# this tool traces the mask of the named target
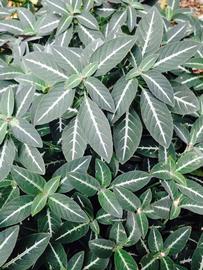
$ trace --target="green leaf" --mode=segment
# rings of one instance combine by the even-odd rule
[[[193,148],[193,149],[182,154],[180,158],[177,161],[177,165],[176,163],[177,168],[176,171],[183,174],[189,173],[203,166],[203,153],[197,148]]]
[[[63,246],[60,244],[59,243],[55,244],[55,243],[53,244],[49,243],[49,247],[48,251],[46,255],[47,255],[47,259],[49,266],[56,270],[63,270],[67,269],[67,256]]]
[[[122,222],[114,222],[111,228],[109,236],[110,239],[116,242],[117,245],[124,245],[127,241],[127,234],[123,225]]]
[[[174,98],[173,89],[169,81],[161,74],[157,72],[152,70],[145,73],[142,73],[141,75],[145,81],[149,89],[155,97],[167,104],[173,106],[174,104]]]
[[[108,190],[104,190],[106,189],[102,190],[101,190],[98,195],[98,199],[101,206],[105,211],[113,216],[120,218],[122,217],[123,213],[123,211],[119,203],[116,198],[115,194],[112,191]]]
[[[99,108],[96,103],[92,101],[87,97],[86,96],[80,108],[79,115],[79,122],[82,129],[87,139],[87,141],[94,150],[103,158],[108,162],[110,162],[112,155],[113,151],[112,138],[109,122],[104,114]]]
[[[108,187],[110,185],[112,178],[112,174],[108,166],[102,161],[98,159],[96,159],[95,164],[95,177],[99,182],[102,187]]]
[[[47,123],[62,116],[65,112],[72,104],[74,98],[75,92],[74,90],[70,89],[64,89],[64,85],[62,84],[57,84],[49,93],[44,95],[40,100],[35,112],[34,121],[35,125],[39,125]]]
[[[14,257],[7,262],[3,267],[3,269],[10,268],[8,269],[24,270],[29,269],[37,260],[42,254],[47,246],[50,238],[50,235],[46,233],[37,233],[39,234],[34,234],[27,237],[28,238],[23,239],[23,243],[21,243],[21,250],[16,257]]]
[[[114,112],[115,108],[114,103],[114,101],[111,95],[111,94],[104,84],[99,80],[97,78],[91,77],[84,81],[84,84],[93,101],[95,101],[98,106],[103,109],[112,112]]]
[[[191,59],[184,64],[184,66],[195,69],[203,69],[203,67],[202,58],[193,58]]]
[[[181,192],[197,203],[203,203],[203,189],[202,185],[201,185],[190,179],[186,179],[186,184],[184,185],[180,185],[179,183],[178,187]]]
[[[82,211],[82,210],[77,203],[67,196],[60,194],[54,194],[52,195],[51,195],[48,201],[49,206],[52,212],[53,212],[58,216],[64,219],[72,222],[76,222],[81,223],[79,222],[84,222],[88,221],[88,218],[84,211]]]
[[[81,14],[76,16],[77,20],[78,18],[79,23],[86,27],[91,29],[94,30],[99,30],[99,27],[97,21],[94,16],[89,13],[90,12],[85,11],[84,10]]]
[[[31,215],[34,216],[40,212],[46,205],[47,201],[47,195],[42,193],[40,194],[38,194],[33,201],[31,209]]]
[[[171,257],[162,257],[160,261],[160,270],[167,270],[169,269],[173,270],[174,268],[174,263],[172,259],[169,258]]]
[[[99,190],[100,189],[100,185],[98,181],[94,178],[91,176],[87,174],[85,174],[74,172],[75,173],[70,173],[68,174],[68,178],[71,184],[75,189],[79,191],[83,194],[87,196],[92,196],[96,194]]]
[[[87,223],[76,223],[68,221],[66,222],[64,222],[57,233],[55,240],[55,241],[59,241],[63,243],[71,243],[76,241],[83,237],[85,235],[86,235],[89,229],[89,224]]]
[[[57,82],[63,81],[67,79],[67,76],[61,71],[59,69],[52,55],[44,52],[33,52],[29,54],[24,58],[25,64],[32,72],[34,74],[41,79],[53,84]]]
[[[135,261],[131,255],[129,253],[122,249],[118,249],[115,253],[114,255],[114,259],[116,270],[121,270],[119,269],[128,270],[137,270],[138,268],[138,267]]]
[[[7,126],[8,126],[6,121],[0,119],[0,143],[1,145],[7,133]]]
[[[159,53],[160,55],[157,62],[156,62],[154,66],[156,70],[163,72],[169,71],[178,68],[178,66],[183,64],[195,54],[199,46],[200,45],[196,42],[191,40],[186,40],[178,42],[173,42],[160,48]]]
[[[39,175],[32,173],[25,169],[17,166],[13,166],[11,171],[13,179],[15,180],[22,191],[28,194],[35,195],[42,192],[45,184],[46,183],[44,178]]]
[[[84,135],[79,122],[78,116],[77,116],[73,118],[65,128],[63,131],[62,136],[62,147],[63,153],[67,161],[69,161],[82,157],[86,148],[86,140],[84,137]]]
[[[142,266],[141,270],[152,270],[159,269],[159,265],[158,258],[152,254],[150,253],[146,255],[141,259],[141,266]]]
[[[125,245],[127,246],[131,246],[135,244],[139,241],[141,237],[141,233],[140,228],[137,221],[136,214],[132,212],[128,212],[127,214],[127,218],[126,227],[128,233],[128,237],[127,241]]]
[[[0,211],[0,226],[1,228],[13,225],[18,223],[22,221],[28,217],[30,215],[31,211],[31,207],[33,199],[33,196],[25,195],[15,198],[7,203]]]
[[[74,256],[72,256],[68,263],[68,269],[71,270],[81,270],[83,265],[84,257],[84,251],[79,251],[81,252],[77,252]]]
[[[13,114],[14,106],[14,95],[13,90],[10,86],[10,88],[2,94],[0,102],[0,112],[8,117],[9,117]]]
[[[148,13],[143,16],[139,24],[138,25],[136,32],[136,41],[138,45],[141,49],[142,56],[146,55],[144,54],[148,54],[155,53],[159,48],[162,40],[163,32],[163,26],[162,19],[160,15],[160,14],[156,8],[151,8],[148,12]],[[159,29],[158,31],[156,30]]]
[[[44,185],[43,192],[44,193],[48,196],[53,195],[57,190],[59,186],[60,182],[60,178],[61,177],[57,176],[55,177],[54,177],[51,179]]]
[[[112,183],[112,187],[120,188],[121,187],[131,190],[133,192],[134,192],[142,188],[146,185],[147,185],[150,180],[151,176],[146,172],[137,170],[133,171],[132,171],[125,173],[124,173],[115,178],[115,179]]]
[[[137,223],[140,229],[141,235],[142,233],[142,235],[144,239],[148,231],[149,225],[148,220],[145,214],[146,213],[141,212],[143,211],[139,209],[136,215],[136,217]]]
[[[203,215],[203,203],[200,203],[193,200],[185,196],[181,199],[180,207],[184,209],[186,209],[194,213],[201,215]]]
[[[202,266],[203,250],[203,234],[201,234],[201,235],[198,242],[197,246],[192,256],[192,260],[191,267],[192,265],[191,269],[194,270],[201,270]]]
[[[131,104],[136,95],[138,86],[138,82],[137,79],[133,79],[128,81],[125,77],[121,77],[115,84],[114,86],[111,94],[113,98],[115,105],[115,111],[111,118],[114,121],[112,122],[116,122],[122,115],[128,111]]]
[[[142,118],[148,130],[153,138],[160,144],[165,147],[169,146],[171,142],[173,133],[173,122],[170,111],[168,109],[166,105],[161,102],[151,95],[148,91],[144,90],[143,89],[141,96],[141,110]]]
[[[15,246],[17,239],[19,231],[19,226],[14,226],[9,228],[8,228],[0,232],[0,266],[2,266],[7,260],[11,254]]]
[[[113,251],[114,246],[115,248],[115,243],[113,241],[105,239],[98,238],[90,241],[89,242],[89,247],[92,252],[97,256],[101,258],[106,258],[111,256]]]
[[[33,125],[32,125],[28,122],[26,120],[22,119],[13,118],[11,122],[10,121],[11,130],[14,136],[20,141],[29,145],[33,147],[42,147],[42,140],[39,134]]]
[[[0,180],[4,179],[9,173],[15,157],[15,146],[12,140],[13,139],[6,139],[4,143],[0,148]]]
[[[178,229],[172,233],[168,236],[164,243],[164,247],[170,255],[176,254],[183,250],[189,238],[191,231],[191,227],[183,227],[179,229]]]
[[[135,42],[135,39],[130,36],[125,35],[127,36],[122,37],[118,37],[112,40],[110,40],[106,42],[100,47],[95,51],[90,60],[90,62],[97,62],[98,64],[98,69],[96,73],[97,77],[105,74],[113,68],[119,63],[122,61],[122,60],[127,54],[133,46]]]
[[[133,212],[137,210],[141,205],[140,201],[136,195],[130,191],[126,189],[121,187],[116,187],[118,188],[114,188],[114,193],[119,203],[124,210],[131,211]]]
[[[34,173],[41,174],[45,174],[45,166],[44,161],[42,157],[42,154],[37,150],[39,149],[30,146],[26,144],[23,144],[20,150],[18,158],[19,158],[20,163],[24,165],[28,170]]]
[[[162,251],[163,247],[163,241],[162,236],[158,229],[156,227],[152,227],[152,229],[150,231],[148,238],[148,246],[150,250],[150,251],[155,253],[161,251]]]
[[[203,142],[203,116],[200,116],[193,124],[191,128],[190,135],[190,137],[189,144],[194,145],[197,143],[199,143]]]
[[[130,111],[125,113],[124,117],[114,125],[113,134],[114,143],[116,154],[121,164],[122,163],[123,164],[131,158],[135,152],[139,145],[141,139],[142,133],[143,127],[142,129],[142,124],[139,117],[136,112],[132,109],[130,109]]]

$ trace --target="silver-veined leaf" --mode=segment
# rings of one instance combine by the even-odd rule
[[[189,143],[191,145],[196,145],[194,144],[203,142],[203,116],[200,116],[193,124],[191,128],[190,134],[190,138]]]
[[[72,256],[68,263],[68,269],[71,270],[81,270],[83,265],[84,259],[84,251],[79,251],[81,252],[77,252],[74,256]]]
[[[185,185],[178,185],[179,190],[185,195],[197,203],[203,203],[203,186],[198,183],[190,179],[188,180],[187,178]]]
[[[4,179],[9,173],[15,157],[15,146],[13,141],[11,140],[13,139],[6,139],[4,143],[0,148],[0,180]]]
[[[115,248],[115,243],[113,241],[105,239],[98,238],[96,239],[90,240],[88,244],[91,251],[97,256],[101,258],[106,258],[111,256],[113,251],[114,246]]]
[[[0,112],[8,117],[9,117],[13,114],[14,106],[14,95],[13,90],[10,86],[10,88],[2,94],[0,102]]]
[[[17,117],[21,117],[22,116],[26,113],[30,106],[34,96],[35,91],[35,87],[34,87],[33,83],[27,84],[29,83],[21,83],[23,84],[19,84],[19,87],[16,96],[16,107],[17,107],[15,116]]]

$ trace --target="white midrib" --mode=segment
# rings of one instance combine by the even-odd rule
[[[77,226],[70,230],[69,230],[63,234],[56,238],[56,241],[62,238],[63,238],[68,235],[75,231],[79,230],[80,229],[85,226],[87,226],[87,223],[83,223],[85,224],[81,224]]]
[[[148,176],[143,177],[134,179],[133,179],[123,182],[116,184],[115,183],[115,187],[123,186],[128,185],[134,183],[136,183],[143,180],[148,178]]]
[[[12,104],[10,101],[11,96],[11,92],[9,89],[8,93],[7,104],[7,116],[10,116],[11,112],[10,111],[10,104]]]
[[[125,201],[131,206],[135,209],[136,209],[136,207],[129,199],[124,196],[122,192],[118,189],[116,189],[116,190]]]
[[[176,99],[178,103],[179,102],[184,103],[184,105],[188,105],[195,108],[197,107],[193,104],[187,101],[186,102],[183,98],[185,97],[180,98],[175,95],[174,94],[174,99]]]
[[[163,130],[157,114],[156,110],[153,105],[151,101],[149,96],[148,95],[146,91],[143,91],[145,98],[146,98],[151,110],[154,117],[158,126],[162,137],[164,141],[165,144],[166,142],[165,134]]]
[[[28,145],[26,144],[25,143],[25,147],[28,154],[29,157],[30,155],[30,157],[35,165],[36,165],[38,169],[42,172],[42,169],[37,161],[34,156],[33,156],[31,151]]]
[[[100,62],[98,66],[98,69],[102,67],[106,62],[107,61],[118,52],[128,45],[128,44],[132,42],[132,39],[128,41],[115,50],[113,51]]]
[[[183,189],[187,190],[192,193],[199,197],[203,198],[203,195],[202,195],[193,189],[186,186],[184,186],[178,185],[178,186],[183,188]]]
[[[78,122],[79,122],[77,116],[75,119],[73,133],[72,147],[71,150],[72,155],[71,156],[73,161],[75,158],[75,153],[77,153],[76,148],[77,136]]]
[[[34,31],[34,27],[30,20],[26,15],[26,14],[19,9],[19,11],[21,14],[25,19],[28,23],[33,31]]]
[[[128,265],[122,255],[120,251],[119,250],[117,251],[120,257],[122,262],[123,262],[124,265],[126,270],[132,270]]]
[[[8,235],[1,244],[0,247],[0,252],[2,248],[3,249],[5,245],[6,245],[9,240],[13,235],[16,231],[15,229],[14,231],[10,232],[12,233]]]
[[[87,182],[79,178],[78,178],[75,176],[71,174],[69,175],[77,181],[92,189],[96,191],[98,191],[98,189],[94,186]]]
[[[83,270],[87,270],[98,262],[100,260],[97,256],[97,258],[89,264],[83,268]]]
[[[182,30],[183,28],[184,30],[185,26],[184,24],[180,29],[171,36],[167,41],[167,43],[171,42],[171,40],[177,36]]]
[[[79,25],[80,27],[89,38],[93,41],[96,39],[89,33],[91,32],[88,32],[87,28],[83,27],[81,24]]]
[[[4,160],[4,158],[6,153],[6,149],[8,142],[4,143],[4,144],[2,148],[0,159],[0,168],[2,168]]]
[[[101,137],[101,133],[99,129],[94,115],[92,111],[89,103],[87,98],[86,97],[85,101],[88,111],[90,115],[90,117],[93,123],[94,128],[95,126],[96,133],[98,136],[100,142],[105,153],[106,157],[108,157],[108,153],[106,148],[105,143],[103,140],[102,135]]]
[[[20,28],[9,24],[0,22],[0,25],[6,26],[6,27],[17,30],[21,32],[22,32],[24,31]]]
[[[117,22],[116,22],[111,30],[112,33],[116,28],[120,22],[122,18],[123,18],[126,13],[125,10],[124,13],[123,11],[121,15],[118,19]]]
[[[125,130],[124,141],[123,152],[122,159],[124,160],[127,148],[128,136],[128,130],[129,124],[128,126],[129,120],[129,112],[126,113],[125,122]]]
[[[79,15],[77,17],[82,19],[83,20],[87,22],[95,28],[97,29],[97,26],[92,22],[83,16]]]
[[[177,168],[176,172],[177,170],[177,172],[181,170],[191,164],[199,160],[203,159],[203,155],[199,156],[198,157],[194,159],[189,161],[181,166],[182,167]]]
[[[65,268],[64,267],[64,266],[60,259],[60,258],[56,252],[50,242],[49,244],[51,249],[61,269]]]
[[[112,250],[112,247],[103,245],[96,243],[92,243],[92,245],[102,249],[108,250]]]
[[[176,53],[170,55],[166,57],[155,63],[154,67],[156,67],[162,64],[163,63],[167,62],[167,61],[172,59],[182,54],[183,53],[184,53],[192,49],[197,47],[197,45],[193,45],[193,46],[187,48],[182,50],[183,51],[180,51]]]
[[[67,11],[65,8],[63,8],[60,6],[54,3],[54,0],[53,1],[47,0],[45,1],[59,9],[65,13],[69,14],[68,13],[68,9]]]
[[[120,213],[112,203],[103,191],[102,193],[103,195],[106,200],[109,204],[110,206],[111,204],[111,206],[114,210],[114,211],[120,215]]]
[[[155,233],[155,230],[153,230],[153,235],[155,246],[157,251],[159,251],[159,248],[157,240]]]
[[[151,37],[152,32],[152,28],[154,19],[155,12],[153,11],[149,27],[149,29],[147,33],[146,39],[144,44],[142,52],[142,56],[145,54],[147,47]]]
[[[28,136],[28,137],[38,145],[39,145],[39,142],[29,133],[20,126],[21,125],[16,124],[16,125],[13,126],[18,129]]]
[[[82,256],[83,255],[80,255],[75,262],[73,266],[72,266],[70,270],[75,270],[75,268],[77,265],[79,261]],[[76,270],[77,270],[77,269],[76,268]]]
[[[170,244],[170,245],[166,248],[170,250],[183,236],[187,233],[189,229],[185,230],[178,238],[177,237],[175,241]]]
[[[18,109],[17,108],[16,116],[18,116],[24,105],[29,95],[33,88],[33,86],[31,86],[24,97]]]

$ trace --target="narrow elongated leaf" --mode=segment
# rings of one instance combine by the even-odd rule
[[[8,269],[24,270],[28,269],[36,262],[39,257],[44,251],[48,244],[50,237],[50,235],[46,233],[37,233],[39,234],[34,234],[24,239],[23,246],[21,246],[21,250],[22,250],[17,256],[13,258],[4,265],[3,269],[9,268]]]
[[[134,192],[144,187],[150,180],[151,176],[147,173],[143,171],[135,170],[136,171],[132,171],[125,173],[124,173],[117,177],[115,179],[112,183],[112,186],[117,188],[122,187],[130,190],[133,192]]]
[[[102,161],[98,159],[96,159],[95,166],[95,176],[97,180],[98,180],[102,187],[106,187],[110,185],[112,179],[112,175],[110,170],[108,166]]]
[[[10,139],[9,139],[4,142],[4,143],[0,148],[0,180],[4,179],[8,174],[9,173],[15,157],[15,146],[12,140]]]
[[[122,164],[129,160],[132,157],[140,143],[142,132],[142,124],[139,117],[136,112],[132,109],[128,112],[127,112],[121,120],[115,124],[113,132],[114,146],[115,146],[116,154],[119,160]]]
[[[193,145],[197,144],[195,143],[199,143],[203,142],[203,116],[200,116],[194,123],[192,127],[191,126],[190,139],[189,143]]]
[[[101,83],[100,80],[97,79],[93,77],[91,77],[86,80],[85,80],[84,84],[92,99],[96,102],[98,106],[105,110],[112,112],[115,110],[114,101],[109,91],[104,84]]]
[[[128,237],[126,242],[126,246],[130,246],[135,244],[139,241],[141,237],[141,233],[140,228],[138,225],[136,217],[136,214],[132,212],[128,212],[127,216],[126,229],[127,227]]]
[[[155,71],[148,71],[147,73],[143,73],[142,76],[146,82],[148,86],[149,89],[155,97],[167,104],[173,106],[174,104],[174,100],[173,89],[168,80],[161,74]]]
[[[113,148],[112,141],[112,137],[111,133],[110,126],[107,119],[104,114],[99,108],[96,103],[92,102],[88,97],[85,97],[84,101],[80,108],[79,115],[79,119],[81,127],[87,139],[87,141],[94,150],[102,157],[108,162],[110,162],[112,156]]]
[[[38,194],[34,199],[31,207],[31,215],[34,216],[40,212],[46,205],[47,201],[47,195],[42,193]]]
[[[97,21],[94,16],[93,16],[88,12],[85,11],[83,12],[79,15],[77,15],[77,18],[80,23],[86,27],[94,30],[98,30],[99,28]]]
[[[203,203],[200,203],[193,200],[185,196],[183,196],[183,198],[181,200],[180,207],[184,209],[186,209],[194,213],[201,215],[203,215]]]
[[[105,43],[95,51],[91,58],[91,62],[97,62],[98,64],[98,69],[96,73],[97,77],[105,74],[119,63],[121,62],[124,57],[125,57],[132,47],[134,45],[135,39],[129,36],[124,36],[126,37],[118,37]]]
[[[105,258],[110,257],[113,251],[115,244],[113,241],[105,239],[101,239],[100,238],[96,239],[89,241],[89,247],[92,252],[97,256],[101,258]]]
[[[28,194],[35,195],[43,191],[43,188],[46,182],[45,182],[44,178],[39,175],[32,173],[25,169],[17,166],[13,166],[12,169],[12,175],[15,180],[22,191]]]
[[[115,241],[117,245],[118,244],[122,244],[121,245],[126,243],[127,241],[127,234],[123,225],[122,222],[116,222],[112,225],[109,236],[110,239]]]
[[[148,238],[148,245],[150,249],[151,252],[158,252],[162,250],[163,248],[163,240],[160,232],[154,227],[150,230],[150,232]]]
[[[201,204],[202,202],[203,204],[203,189],[202,185],[199,184],[194,181],[186,179],[186,185],[178,185],[178,187],[183,194],[184,194],[194,201]]]
[[[7,131],[7,126],[8,126],[6,121],[4,121],[0,119],[0,143],[1,145],[6,135]]]
[[[158,70],[162,72],[171,71],[169,70],[177,69],[178,66],[184,63],[193,56],[196,52],[199,46],[199,44],[194,41],[189,40],[185,41],[178,42],[174,42],[163,47],[159,50],[160,55],[157,62],[155,63],[154,67]]]
[[[118,249],[115,253],[114,256],[114,258],[116,270],[121,270],[119,269],[128,270],[137,270],[138,268],[138,267],[135,261],[131,255],[129,253],[122,249]]]
[[[28,55],[24,58],[26,66],[38,77],[43,80],[44,80],[53,84],[57,82],[66,80],[68,78],[67,77],[64,73],[60,71],[51,54],[46,54],[44,51],[43,53],[39,52],[33,52]]]
[[[202,247],[203,243],[203,236],[201,233],[201,235],[196,248],[192,256],[192,262],[191,267],[192,265],[191,269],[194,270],[201,270],[201,269],[203,266],[203,245]]]
[[[116,217],[121,218],[123,213],[122,209],[115,196],[113,192],[109,190],[103,190],[99,192],[98,199],[100,203],[100,204],[105,211]]]
[[[82,157],[86,148],[86,140],[84,137],[82,129],[81,129],[79,121],[78,116],[74,117],[65,128],[62,134],[62,147],[63,153],[67,161],[69,161]]]
[[[173,123],[172,118],[170,112],[166,106],[166,105],[162,103],[152,96],[148,91],[144,90],[143,89],[141,96],[141,111],[143,120],[148,130],[153,138],[160,144],[165,147],[169,146],[171,142],[173,131]]]
[[[112,116],[112,119],[114,122],[118,120],[124,113],[128,111],[131,104],[136,95],[138,86],[138,81],[135,79],[133,79],[128,81],[124,78],[126,77],[121,77],[116,83],[111,93],[115,104],[115,112]]]
[[[73,270],[81,270],[83,265],[84,257],[84,251],[81,251],[77,253],[72,257],[71,258],[68,263],[68,269]]]
[[[34,127],[34,126],[27,122],[26,120],[22,119],[12,118],[14,119],[10,122],[11,126],[11,129],[14,136],[20,141],[34,147],[42,147],[42,140],[39,134]]]
[[[62,115],[72,104],[74,98],[75,92],[74,90],[70,89],[64,89],[64,85],[63,84],[59,84],[47,94],[42,97],[36,109],[34,120],[34,123],[37,125],[45,124],[62,116]]]
[[[177,169],[176,171],[181,173],[184,174],[191,172],[203,166],[203,153],[197,148],[195,148],[191,150],[186,152],[178,159],[177,164]]]
[[[172,254],[176,254],[180,252],[185,246],[189,238],[191,231],[191,227],[184,227],[177,230],[172,233],[168,237],[165,241],[164,243],[164,247],[172,256]]]
[[[79,222],[84,222],[88,221],[88,218],[86,214],[81,209],[78,204],[71,199],[67,196],[60,194],[53,194],[49,199],[48,204],[49,202],[49,206],[52,212],[56,213],[58,216],[66,220],[73,221],[71,222],[76,222],[81,223]]]
[[[146,54],[153,53],[157,51],[160,45],[162,40],[163,30],[163,26],[162,19],[159,13],[156,8],[151,8],[148,12],[148,13],[143,16],[142,19],[138,25],[138,27],[136,31],[136,39],[138,44],[141,49],[142,57]],[[159,31],[156,30],[159,29]]]
[[[60,270],[64,270],[67,269],[67,256],[63,246],[60,244],[59,243],[55,244],[55,243],[53,244],[49,243],[49,248],[47,254],[47,260],[50,267],[52,267],[52,269]]]
[[[0,211],[0,228],[16,224],[24,220],[25,219],[30,215],[31,211],[31,207],[33,199],[33,196],[25,195],[15,198],[7,203]]]
[[[19,86],[21,87],[18,90],[18,92],[16,98],[17,108],[16,113],[16,117],[20,117],[24,115],[29,108],[33,99],[35,91],[35,87],[31,84],[25,84],[25,83]]]
[[[8,117],[10,117],[12,115],[14,108],[14,95],[13,90],[14,89],[10,88],[2,94],[0,102],[0,112]]]
[[[19,226],[15,226],[4,230],[0,233],[0,266],[2,266],[4,264],[11,254],[15,246],[17,239],[19,231]]]

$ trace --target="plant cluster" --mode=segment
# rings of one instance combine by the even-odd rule
[[[163,10],[157,4],[150,6],[149,1],[125,0],[59,0],[17,1],[11,6],[6,0],[1,0],[0,5],[0,219],[0,268],[12,270],[40,269],[61,270],[174,270],[203,270],[203,239],[202,230],[203,200],[202,171],[203,157],[203,23],[195,17],[190,9],[179,8],[179,0],[170,0]]]

